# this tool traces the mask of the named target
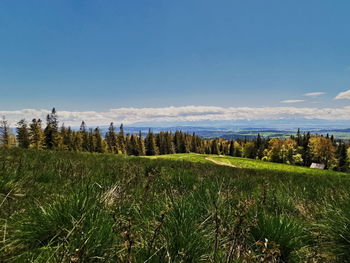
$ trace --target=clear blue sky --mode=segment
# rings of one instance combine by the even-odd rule
[[[292,106],[311,105],[333,107],[346,106],[350,102],[346,100],[332,100],[339,92],[350,90],[350,1],[346,0],[240,0],[187,0],[111,1],[83,0],[79,1],[49,0],[36,1],[0,0],[0,110],[13,110],[27,108],[55,108],[67,110],[103,110],[122,107],[153,107],[199,105],[230,107],[246,107],[280,106],[282,100],[304,100],[303,94],[310,92],[324,92],[328,94]]]

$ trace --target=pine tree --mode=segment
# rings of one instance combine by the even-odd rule
[[[136,135],[132,134],[130,138],[131,155],[138,156],[142,155],[141,154],[139,150],[140,150],[138,144],[138,140]]]
[[[173,142],[172,134],[169,132],[167,132],[165,136],[165,140],[166,146],[168,153],[169,154],[174,154],[175,152],[175,148]]]
[[[140,156],[144,156],[146,153],[144,142],[144,140],[143,140],[141,131],[139,132],[138,141],[138,151]]]
[[[235,152],[234,141],[232,140],[230,141],[229,152],[230,157],[231,156],[235,156]]]
[[[181,153],[181,133],[180,131],[176,131],[174,137],[174,144],[176,153]]]
[[[118,148],[122,154],[126,153],[125,144],[125,140],[123,124],[121,124],[119,133],[117,138]]]
[[[179,139],[178,152],[181,153],[189,153],[190,151],[190,143],[187,137],[187,135],[180,131],[178,137],[179,135]]]
[[[117,136],[115,132],[115,128],[113,122],[111,122],[107,133],[106,134],[106,141],[108,148],[109,152],[114,153],[118,153],[117,142]]]
[[[191,152],[196,153],[198,153],[198,144],[197,139],[198,139],[196,135],[194,134],[196,133],[193,133],[191,139]]]
[[[298,128],[296,139],[297,145],[300,146],[301,146],[301,142],[302,140],[301,135],[300,128]]]
[[[42,149],[44,144],[44,134],[42,128],[42,121],[39,119],[33,119],[31,124],[30,125],[29,129],[30,141],[30,146],[33,148],[38,149]]]
[[[105,151],[105,147],[104,142],[101,135],[100,130],[98,127],[94,129],[93,136],[93,151],[99,153],[104,153]]]
[[[220,154],[219,148],[218,141],[219,140],[216,139],[212,140],[211,145],[211,154]]]
[[[1,119],[0,124],[0,146],[1,146],[5,148],[9,148],[10,146],[10,128],[7,121],[3,115],[2,121]]]
[[[30,138],[29,133],[28,126],[25,120],[23,119],[17,123],[17,130],[16,128],[17,133],[16,138],[17,138],[18,146],[25,149],[29,148],[30,144]]]
[[[55,108],[53,108],[51,114],[48,114],[47,117],[47,125],[44,131],[45,140],[45,144],[46,148],[51,149],[53,149],[58,148],[59,144],[58,122],[58,119]]]
[[[345,143],[341,143],[338,148],[338,167],[340,171],[346,171],[348,167],[348,163],[347,150]]]
[[[149,156],[156,155],[158,154],[158,150],[156,145],[154,136],[153,132],[149,129],[149,131],[145,139],[146,151],[146,155]]]
[[[90,151],[90,146],[89,136],[86,125],[84,121],[82,121],[80,128],[81,140],[82,142],[81,147],[83,151]]]

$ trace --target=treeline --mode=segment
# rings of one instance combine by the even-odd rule
[[[54,108],[51,113],[47,115],[45,128],[41,119],[34,119],[28,124],[24,119],[17,122],[16,135],[12,134],[5,118],[1,121],[0,130],[0,143],[2,147],[15,147],[56,150],[93,152],[122,154],[138,156],[150,155],[158,155],[182,153],[218,154],[257,159],[267,161],[305,166],[309,166],[313,162],[325,164],[326,168],[343,171],[347,171],[349,167],[349,144],[340,140],[336,140],[332,137],[313,135],[309,133],[301,133],[299,129],[297,134],[286,139],[271,138],[265,138],[259,135],[255,138],[250,140],[228,140],[220,138],[214,139],[204,139],[194,134],[185,133],[181,131],[172,132],[162,132],[155,134],[150,130],[145,138],[140,134],[124,134],[123,124],[117,129],[112,122],[106,134],[102,134],[98,127],[92,129],[87,127],[83,120],[79,130],[73,130],[69,127],[59,126],[58,116]]]

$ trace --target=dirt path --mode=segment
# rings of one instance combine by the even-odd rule
[[[206,157],[205,159],[214,163],[218,165],[230,167],[235,168],[239,168],[239,167],[232,164],[227,163],[218,161],[213,159],[209,157]]]

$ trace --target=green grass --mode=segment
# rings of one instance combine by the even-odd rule
[[[145,158],[160,159],[181,160],[186,161],[207,163],[211,161],[206,159],[209,158],[220,162],[234,165],[238,167],[238,168],[249,169],[261,172],[265,171],[281,173],[291,173],[296,174],[328,176],[328,175],[335,176],[348,176],[347,173],[338,172],[329,170],[321,170],[298,166],[268,162],[266,162],[259,160],[255,160],[246,158],[232,157],[228,156],[208,155],[204,155],[191,153],[189,154],[177,154],[157,156],[147,157]]]
[[[331,171],[324,171],[247,159],[193,154],[182,154],[152,157],[130,157],[107,154],[97,154],[10,149],[0,151],[0,262],[183,262],[349,262],[350,213],[349,204],[350,175]],[[210,159],[238,166],[234,168],[215,164]]]

